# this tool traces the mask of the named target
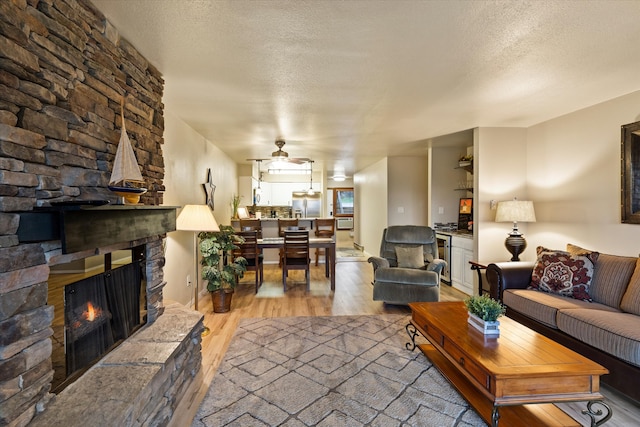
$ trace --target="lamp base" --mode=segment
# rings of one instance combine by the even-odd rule
[[[519,256],[522,252],[526,249],[527,245],[526,241],[522,235],[518,233],[518,234],[511,233],[505,240],[505,246],[512,255],[511,261],[520,261]]]

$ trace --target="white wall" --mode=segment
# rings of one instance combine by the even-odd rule
[[[529,225],[529,233],[527,237],[530,247],[541,245],[556,249],[563,249],[568,242],[603,252],[620,255],[637,256],[640,251],[640,225],[621,224],[621,126],[640,120],[640,91],[535,125],[528,129],[527,156],[527,182],[529,195],[535,203],[537,222]]]
[[[214,195],[214,216],[219,224],[230,224],[231,210],[230,204],[233,193],[237,193],[237,173],[236,164],[225,154],[175,115],[168,105],[165,109],[164,155],[165,167],[165,183],[164,205],[181,207],[187,204],[205,204],[206,199],[202,184],[206,182],[208,168],[210,167],[216,189]],[[167,234],[165,254],[166,262],[164,273],[167,284],[164,290],[164,297],[186,305],[192,303],[194,287],[187,287],[187,275],[191,277],[192,282],[195,286],[194,240],[192,232],[176,231]],[[204,283],[200,279],[200,290],[204,289]]]
[[[354,179],[355,214],[354,219],[354,225],[355,231],[354,242],[363,247],[366,252],[372,255],[378,255],[381,241],[382,231],[387,227],[388,215],[387,187],[388,167],[386,158],[355,174]]]
[[[529,200],[526,183],[527,177],[526,142],[527,130],[523,128],[479,128],[474,130],[474,217],[475,241],[476,247],[473,252],[481,263],[490,262],[507,261],[512,257],[504,246],[504,241],[512,228],[512,223],[495,223],[495,210],[490,210],[490,200],[501,201],[511,200],[515,197],[521,200]],[[519,231],[524,234],[529,246],[520,257],[523,260],[531,258],[535,259],[535,247],[531,242],[529,231],[530,224],[519,223]]]
[[[388,157],[388,225],[428,225],[428,160],[426,156],[394,157]]]

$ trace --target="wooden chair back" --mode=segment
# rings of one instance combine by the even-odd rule
[[[240,227],[240,231],[257,231],[257,238],[260,239],[262,238],[262,224],[260,219],[252,218],[245,219],[239,219]]]
[[[333,237],[335,233],[335,218],[321,218],[315,220],[315,233],[316,237],[323,237],[321,238]],[[322,249],[315,249],[315,265],[318,266],[319,256],[322,252],[325,256],[325,263],[328,263],[326,250]]]
[[[284,231],[289,227],[297,227],[298,225],[298,220],[297,218],[293,219],[289,218],[279,218],[278,221],[278,227],[279,235],[280,237],[284,237]]]
[[[284,244],[282,260],[283,266],[283,287],[286,292],[286,281],[289,270],[305,270],[305,276],[308,291],[310,286],[310,265],[309,242],[309,231],[303,230],[284,230]]]
[[[315,235],[318,237],[333,237],[335,233],[335,218],[321,218],[315,220]]]
[[[244,243],[238,245],[238,249],[234,250],[233,254],[235,258],[241,256],[247,260],[247,271],[251,271],[255,272],[255,290],[257,294],[259,288],[263,281],[264,272],[263,271],[263,257],[257,243],[258,233],[255,229],[250,231],[242,231],[235,233],[244,239]]]

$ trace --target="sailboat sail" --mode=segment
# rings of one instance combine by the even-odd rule
[[[123,203],[138,204],[141,195],[147,192],[147,188],[134,187],[130,182],[136,182],[143,183],[144,181],[132,147],[126,131],[124,115],[124,97],[121,103],[121,112],[122,122],[121,135],[117,149],[108,188],[123,199]]]
[[[144,182],[132,147],[126,131],[123,108],[123,102],[121,108],[122,125],[120,138],[116,153],[109,185],[118,184],[125,185],[125,181]]]

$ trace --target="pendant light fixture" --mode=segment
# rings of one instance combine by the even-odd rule
[[[310,186],[307,194],[310,195],[314,195],[313,184],[313,161],[311,160],[309,161],[310,167]]]

